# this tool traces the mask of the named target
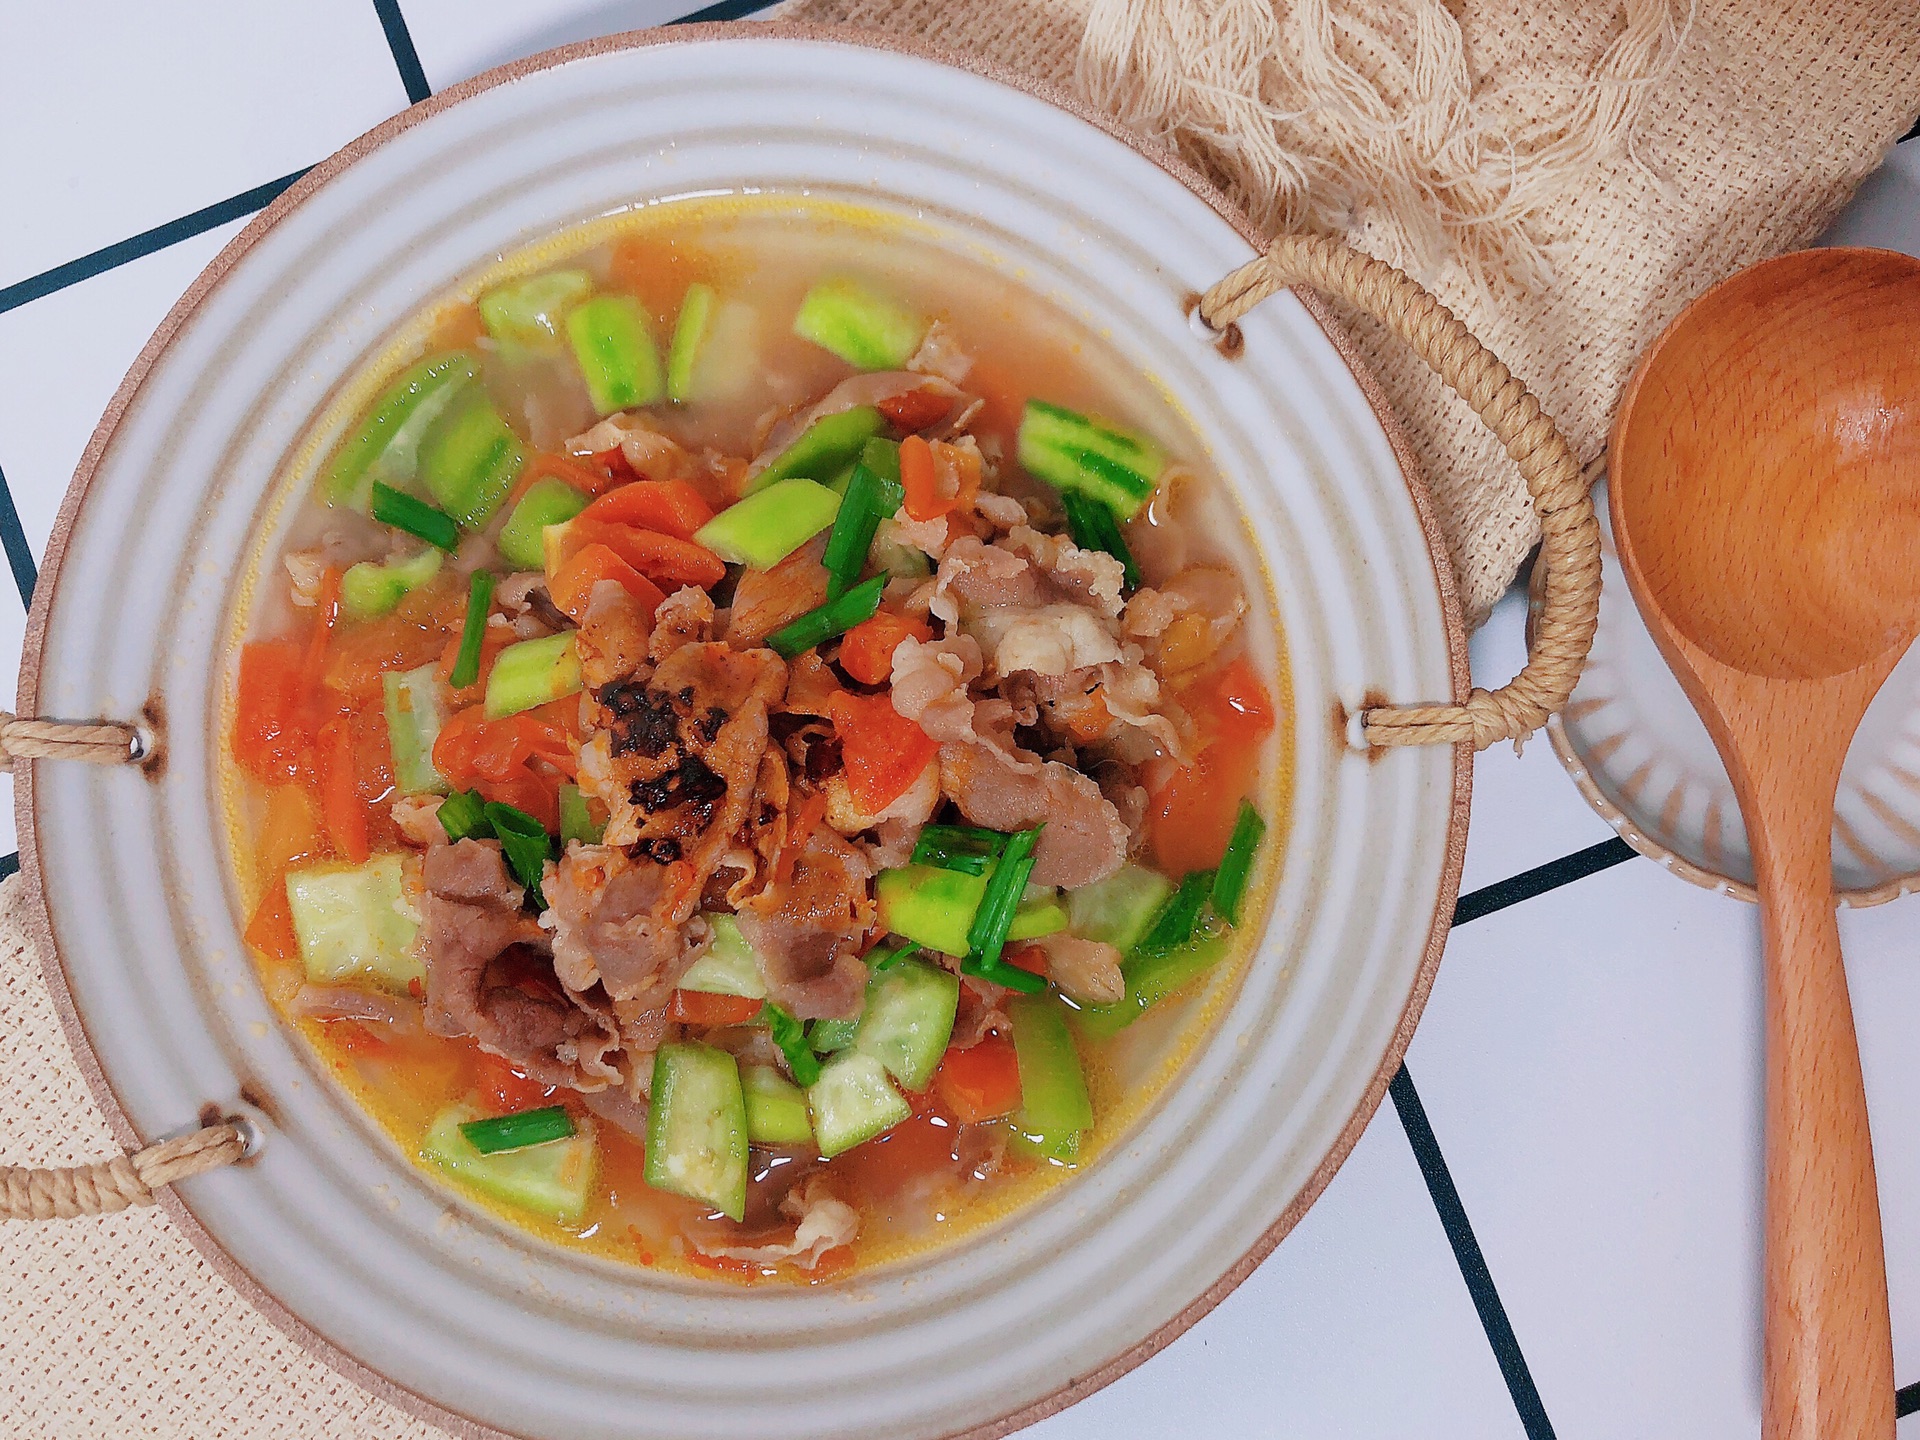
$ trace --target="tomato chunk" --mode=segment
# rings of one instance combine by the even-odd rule
[[[270,782],[296,779],[304,772],[314,739],[305,672],[305,647],[293,639],[252,642],[242,648],[232,746],[236,760],[258,779]]]
[[[1011,1040],[992,1033],[967,1049],[948,1049],[934,1077],[934,1088],[941,1101],[962,1123],[976,1123],[1009,1115],[1019,1108],[1021,1093],[1016,1053]]]
[[[896,394],[876,402],[876,408],[901,431],[917,431],[946,418],[953,410],[953,400],[928,386]]]
[[[1178,875],[1219,865],[1228,845],[1241,800],[1251,792],[1258,775],[1261,740],[1275,723],[1273,703],[1253,666],[1242,656],[1185,689],[1179,697],[1199,727],[1203,743],[1192,761],[1172,774],[1149,795],[1149,848],[1156,863],[1170,874]]]
[[[848,787],[855,802],[867,816],[877,815],[908,789],[938,753],[938,746],[917,723],[898,714],[887,694],[859,696],[843,692],[831,696],[827,705],[839,739]]]

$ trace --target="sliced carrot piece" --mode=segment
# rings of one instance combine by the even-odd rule
[[[749,998],[675,989],[670,1019],[678,1023],[707,1026],[722,1026],[746,1024],[759,1014],[763,1006],[763,1001]]]
[[[599,582],[611,580],[619,584],[635,599],[650,618],[664,599],[661,589],[636,570],[605,544],[596,542],[582,547],[550,577],[548,589],[555,605],[577,622],[583,622],[593,589]]]
[[[633,568],[665,589],[689,585],[708,588],[725,576],[725,563],[711,551],[690,540],[629,525],[607,523],[586,519],[582,516],[569,523],[562,541],[563,552],[570,553],[593,543],[605,544]]]
[[[688,540],[713,518],[713,509],[690,483],[678,479],[637,481],[609,490],[584,509],[580,518],[597,522],[631,525]]]
[[[920,521],[932,520],[946,514],[953,508],[950,500],[937,494],[935,465],[931,448],[925,438],[911,434],[901,442],[900,456],[901,480],[905,496],[904,507],[911,518]]]
[[[838,660],[849,676],[862,684],[875,685],[886,683],[890,677],[893,652],[909,636],[925,641],[931,638],[931,627],[924,618],[910,618],[882,609],[869,619],[849,629],[842,638]]]

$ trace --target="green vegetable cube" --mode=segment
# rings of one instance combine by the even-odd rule
[[[540,570],[544,562],[543,534],[548,526],[566,523],[589,505],[589,497],[573,486],[553,477],[543,477],[530,485],[515,506],[497,538],[496,544],[503,558],[518,570]]]
[[[808,1097],[813,1113],[816,1139],[822,1155],[829,1158],[875,1137],[910,1117],[911,1106],[895,1089],[882,1062],[855,1049],[839,1052],[824,1064],[819,1079],[809,1088]]]
[[[452,1178],[480,1194],[568,1226],[583,1218],[597,1169],[597,1145],[590,1130],[584,1130],[567,1139],[493,1154],[482,1154],[461,1131],[461,1125],[482,1118],[472,1106],[455,1105],[437,1115],[423,1139],[420,1153]]]
[[[744,564],[754,569],[767,570],[833,523],[840,506],[840,497],[811,479],[791,478],[762,489],[726,508],[695,533],[694,540],[730,563]]]
[[[509,492],[524,463],[525,453],[522,443],[484,394],[472,393],[432,428],[421,444],[420,476],[439,507],[469,531],[483,528]]]
[[[903,367],[916,351],[928,328],[925,318],[859,281],[848,278],[833,278],[814,285],[804,297],[794,323],[794,332],[862,370],[894,370]]]
[[[538,350],[557,348],[565,315],[593,291],[593,279],[585,270],[569,269],[550,272],[507,283],[485,293],[479,302],[480,315],[490,335],[504,345]]]
[[[446,794],[450,788],[433,763],[433,748],[444,720],[439,703],[436,667],[430,664],[408,672],[388,672],[382,675],[385,713],[396,787],[404,795]]]
[[[575,644],[576,632],[568,631],[555,635],[516,643],[501,650],[486,681],[485,712],[488,719],[497,719],[577,693],[584,687]]]
[[[812,1142],[814,1138],[805,1091],[786,1079],[773,1066],[749,1065],[742,1068],[741,1075],[744,1096],[747,1134],[751,1143],[768,1145],[804,1145]]]
[[[647,315],[635,298],[622,295],[601,295],[578,306],[568,317],[565,327],[595,411],[602,416],[657,402],[664,396],[665,383]]]
[[[405,994],[413,982],[425,982],[425,968],[414,949],[419,921],[405,903],[407,859],[398,853],[380,854],[359,865],[329,862],[289,872],[286,881],[292,923],[308,980],[319,985],[370,981]]]
[[[975,875],[923,865],[911,865],[882,873],[875,884],[880,923],[886,929],[931,950],[957,957],[965,957],[970,951],[970,929],[988,883],[987,874]]]

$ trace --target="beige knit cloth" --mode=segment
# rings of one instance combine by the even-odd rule
[[[1599,454],[1612,404],[1635,354],[1682,302],[1726,272],[1816,234],[1920,107],[1920,5],[1911,0],[1813,5],[1706,3],[1693,19],[1635,0],[1631,26],[1605,4],[1458,5],[1459,22],[1435,0],[1299,3],[1278,26],[1264,0],[799,0],[789,15],[885,28],[1072,84],[1077,61],[1091,91],[1150,131],[1171,136],[1264,223],[1344,230],[1363,247],[1416,268],[1539,393],[1585,459]],[[399,1437],[440,1433],[365,1393],[288,1342],[202,1261],[159,1208],[0,1229],[0,1431],[13,1440],[91,1436]],[[1492,441],[1416,360],[1362,328],[1363,343],[1430,470],[1469,606],[1480,615],[1511,577],[1536,534],[1518,478]],[[19,880],[0,885],[0,1164],[75,1164],[112,1154],[112,1138],[63,1037],[22,922]],[[1099,5],[1095,39],[1079,50],[1089,3]],[[1205,91],[1168,67],[1184,55]],[[1514,166],[1527,176],[1499,174],[1510,139]]]
[[[1730,272],[1816,237],[1920,111],[1920,2],[1903,0],[1513,0],[790,0],[782,18],[856,23],[983,58],[1065,85],[1145,134],[1173,143],[1269,231],[1297,227],[1338,233],[1425,281],[1539,397],[1585,464],[1601,456],[1613,407],[1637,356],[1685,302]],[[1350,322],[1428,472],[1471,622],[1481,620],[1539,538],[1521,478],[1490,434],[1422,363],[1367,319]]]

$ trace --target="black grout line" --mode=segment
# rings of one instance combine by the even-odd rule
[[[1453,924],[1458,926],[1632,859],[1636,853],[1621,838],[1616,837],[1460,896],[1456,905]]]
[[[744,18],[770,8],[775,0],[720,0],[694,12],[679,17],[666,23],[670,25],[733,20]]]
[[[1554,1440],[1554,1432],[1426,1114],[1404,1063],[1390,1084],[1390,1094],[1468,1290],[1529,1440]]]
[[[312,168],[304,168],[56,267],[0,289],[0,314],[19,306],[263,209]]]
[[[30,609],[37,580],[37,565],[27,540],[4,472],[0,472],[0,541],[24,606]]]
[[[397,0],[373,0],[374,7],[381,22],[389,48],[404,85],[410,104],[418,104],[429,98],[433,92],[426,78],[408,27]]]
[[[0,856],[0,879],[4,879],[18,872],[20,867],[19,854],[15,852]]]
[[[1901,1418],[1920,1411],[1920,1382],[1897,1389],[1895,1394],[1896,1408],[1896,1418]]]

